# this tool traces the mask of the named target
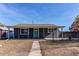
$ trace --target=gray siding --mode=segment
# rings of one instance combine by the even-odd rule
[[[20,38],[27,39],[25,38],[29,38],[28,35],[20,35]]]
[[[44,28],[44,39],[47,35],[48,37],[48,28]]]
[[[14,28],[14,36],[17,40],[19,37],[19,32],[20,34],[19,28]]]
[[[33,38],[33,28],[29,28],[29,38]]]
[[[44,36],[43,32],[43,28],[39,28],[39,38],[43,38],[43,34]]]

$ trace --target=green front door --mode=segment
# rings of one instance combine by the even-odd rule
[[[38,29],[34,29],[33,32],[33,37],[35,38],[39,38],[39,33]]]

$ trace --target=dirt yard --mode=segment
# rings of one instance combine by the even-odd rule
[[[39,41],[42,53],[43,56],[79,56],[79,41],[40,41],[40,43]]]
[[[7,40],[9,41],[4,40],[0,40],[0,56],[27,56],[29,53],[32,46],[32,40]]]

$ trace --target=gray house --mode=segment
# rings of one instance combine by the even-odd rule
[[[59,33],[62,32],[63,28],[65,27],[63,26],[59,26],[52,24],[19,24],[15,26],[14,27],[14,37],[17,39],[29,39],[27,38],[32,39],[36,39],[49,38],[58,38],[59,37]],[[59,30],[60,28],[61,30],[61,31]],[[64,34],[60,35],[63,36],[63,35]]]

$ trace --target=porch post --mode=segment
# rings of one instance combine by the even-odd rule
[[[54,40],[54,31],[52,26],[52,40]]]
[[[63,28],[61,28],[61,31],[62,35],[61,33],[63,39]]]
[[[57,38],[59,38],[59,31],[58,33],[59,28],[55,31],[57,31]]]
[[[43,39],[44,37],[44,27],[43,29]]]
[[[10,28],[8,28],[8,39],[7,40],[11,39],[10,38],[10,33],[9,35]]]

